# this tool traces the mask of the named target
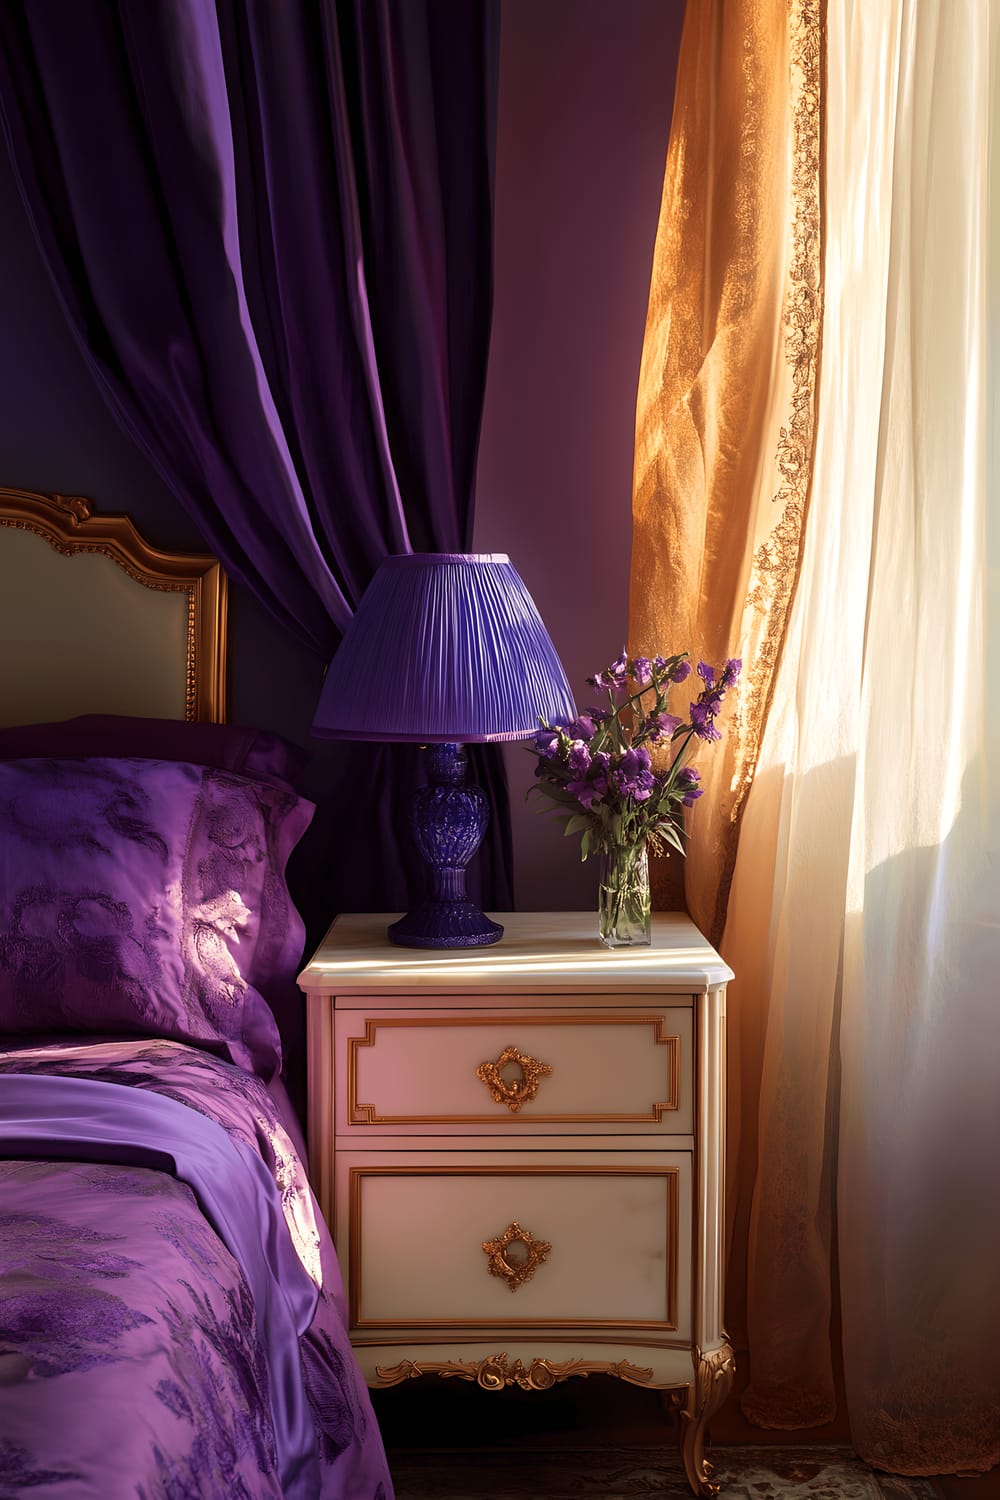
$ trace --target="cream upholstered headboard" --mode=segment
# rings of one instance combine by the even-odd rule
[[[209,556],[163,552],[146,543],[127,515],[95,515],[85,498],[0,488],[0,725],[39,722],[95,713],[222,722],[226,716],[227,580],[218,562]]]

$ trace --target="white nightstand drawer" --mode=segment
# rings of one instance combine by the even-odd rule
[[[337,1152],[337,1248],[347,1286],[352,1334],[371,1335],[391,1328],[432,1340],[458,1328],[612,1331],[668,1343],[690,1339],[691,1156],[684,1152],[596,1152],[576,1149],[573,1153],[540,1151]],[[521,1269],[526,1257],[538,1260],[529,1276]]]
[[[506,1011],[409,1010],[341,1011],[336,1014],[336,1129],[338,1135],[435,1134],[449,1133],[517,1136],[534,1133],[690,1135],[693,1127],[692,1008],[618,1004],[613,1010],[574,1009],[572,995],[534,999],[530,1012],[521,998]]]

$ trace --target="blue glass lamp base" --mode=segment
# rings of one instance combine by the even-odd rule
[[[388,935],[391,941],[399,945],[422,948],[463,948],[485,946],[497,942],[503,934],[503,926],[491,920],[471,901],[440,901],[428,900],[417,905],[403,917],[388,927]]]
[[[417,788],[411,810],[411,828],[418,847],[430,869],[430,894],[387,930],[390,940],[399,945],[423,948],[467,948],[493,944],[503,935],[503,927],[486,916],[465,893],[465,868],[482,841],[489,815],[488,799],[480,788],[465,782],[466,758],[459,743],[448,743],[425,746],[429,784]]]

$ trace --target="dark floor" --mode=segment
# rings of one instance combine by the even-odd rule
[[[466,1381],[422,1377],[372,1395],[387,1450],[411,1451],[456,1448],[493,1450],[504,1447],[544,1451],[574,1449],[582,1445],[640,1447],[677,1442],[677,1417],[665,1410],[660,1395],[605,1377],[569,1380],[542,1394],[514,1388],[488,1393]],[[814,1445],[823,1446],[851,1443],[845,1416],[823,1427],[790,1432],[758,1429],[745,1420],[739,1406],[739,1394],[746,1382],[738,1375],[733,1394],[711,1424],[711,1443],[716,1446]],[[1000,1500],[1000,1467],[982,1476],[936,1476],[932,1484],[943,1500]]]

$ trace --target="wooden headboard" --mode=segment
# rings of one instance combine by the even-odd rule
[[[218,562],[209,556],[161,551],[147,543],[126,514],[96,515],[85,498],[0,487],[0,725],[46,721],[96,713],[220,722],[226,718],[227,579]]]

